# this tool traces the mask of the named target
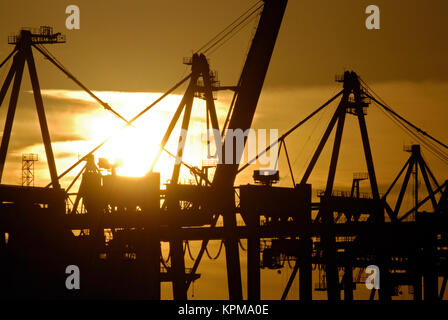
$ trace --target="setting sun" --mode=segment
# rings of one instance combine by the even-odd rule
[[[113,115],[101,109],[86,93],[79,91],[57,90],[47,90],[43,93],[50,98],[77,100],[89,107],[89,111],[75,114],[73,121],[74,125],[85,140],[65,142],[57,144],[55,148],[56,152],[72,152],[74,156],[80,157],[107,138],[111,137],[106,144],[95,153],[95,159],[105,158],[112,164],[117,164],[117,174],[126,176],[141,177],[147,173],[158,152],[162,138],[173,114],[181,99],[181,95],[171,95],[165,99],[128,127],[123,128],[124,122]],[[205,145],[201,138],[205,130],[205,103],[197,98],[193,107],[192,116],[183,158],[186,163],[200,167],[205,150]],[[105,92],[95,92],[126,118],[130,119],[161,95],[157,93]],[[164,151],[153,170],[161,173],[161,183],[166,182],[171,176],[174,159]],[[178,123],[166,147],[172,154],[176,153],[180,127]],[[218,101],[217,106],[218,117],[225,115],[225,105]],[[180,179],[187,179],[192,178],[187,171],[182,171]],[[78,159],[73,158],[73,162]]]

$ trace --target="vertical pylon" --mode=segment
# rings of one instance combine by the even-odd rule
[[[0,104],[2,103],[13,77],[14,81],[11,93],[9,105],[0,148],[0,182],[3,176],[4,168],[16,109],[19,95],[20,88],[25,62],[27,62],[37,111],[48,165],[53,188],[60,188],[52,146],[41,94],[36,68],[32,51],[32,46],[37,43],[54,43],[58,42],[57,37],[53,39],[53,35],[47,35],[48,39],[44,38],[39,35],[32,34],[30,30],[21,30],[20,35],[9,42],[16,45],[13,63],[0,91]]]
[[[363,148],[373,200],[380,202],[379,194],[371,149],[365,119],[365,109],[368,105],[365,95],[361,87],[357,73],[346,71],[342,80],[344,89],[341,100],[335,112],[332,117],[328,126],[301,180],[301,184],[306,184],[335,126],[336,130],[326,186],[324,195],[321,200],[319,211],[314,222],[330,225],[335,223],[331,206],[326,203],[332,196],[334,183],[344,127],[347,112],[357,117],[361,135]],[[327,283],[327,294],[329,300],[337,300],[341,299],[340,292],[344,286],[346,293],[346,298],[352,299],[352,284],[351,267],[348,261],[345,266],[346,274],[343,279],[345,286],[340,285],[338,267],[335,235],[330,232],[326,232],[321,237]],[[380,205],[374,209],[370,218],[370,222],[380,223],[384,222],[384,211]],[[382,291],[382,299],[388,299],[389,295],[386,289]],[[382,266],[384,277],[387,278],[387,266]],[[379,260],[385,260],[378,257]]]
[[[404,172],[405,172],[403,181],[401,185],[400,191],[393,210],[394,217],[401,221],[405,219],[410,215],[417,212],[420,205],[419,202],[419,195],[418,191],[419,185],[418,177],[420,173],[423,178],[427,193],[431,203],[433,210],[436,210],[438,205],[435,196],[435,189],[439,188],[439,183],[425,161],[421,153],[420,145],[416,144],[409,146],[405,146],[404,150],[410,153],[410,156],[403,167],[400,171],[387,191],[383,196],[384,200],[388,196]],[[414,198],[414,207],[410,210],[400,215],[404,198],[410,182],[412,173],[414,176],[414,188],[413,192]]]
[[[181,132],[179,136],[175,162],[170,182],[171,187],[177,185],[179,180],[182,161],[185,144],[191,118],[192,109],[195,96],[203,97],[206,101],[206,110],[207,123],[210,118],[214,134],[219,133],[219,126],[213,96],[213,90],[218,89],[212,87],[211,73],[209,67],[206,57],[202,54],[194,54],[191,60],[192,72],[190,82],[182,99],[169,125],[161,142],[159,152],[152,164],[151,170],[153,170],[171,135],[183,112],[183,119],[181,125]],[[170,240],[171,264],[171,272],[173,276],[173,295],[175,300],[187,300],[187,290],[192,280],[186,278],[183,244],[183,240]],[[181,210],[179,200],[174,193],[169,192],[163,205],[162,208],[174,217]],[[193,267],[191,276],[193,275],[197,268],[202,256],[205,251],[206,241],[204,241],[196,263]],[[173,225],[173,229],[180,228],[180,226]],[[200,79],[202,79],[202,85],[198,84]],[[221,138],[218,134],[214,140]],[[176,222],[176,219],[171,220]]]

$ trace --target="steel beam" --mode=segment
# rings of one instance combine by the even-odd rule
[[[3,174],[6,158],[8,148],[13,124],[18,99],[24,66],[25,58],[23,52],[18,52],[14,57],[13,65],[11,67],[8,77],[12,77],[12,73],[13,68],[15,73],[13,86],[10,98],[9,106],[3,132],[2,140],[0,148],[0,183],[3,177]],[[6,85],[6,80],[4,85]]]
[[[258,213],[254,212],[250,212],[247,216],[248,233],[247,250],[247,276],[248,300],[260,300],[261,296],[260,271],[260,247],[259,226],[260,222]]]
[[[1,89],[0,90],[0,107],[2,104],[4,99],[9,88],[14,75],[16,70],[16,62],[12,63],[4,82]],[[15,61],[16,59],[14,58],[13,60]]]
[[[39,84],[37,73],[33,56],[31,49],[30,42],[28,42],[25,47],[25,52],[26,58],[28,65],[32,87],[41,130],[44,145],[53,188],[59,189],[60,187],[56,166],[55,160],[51,143],[51,140],[48,127]],[[31,39],[27,40],[31,42]]]
[[[327,290],[328,300],[340,300],[340,292],[338,268],[336,261],[336,256],[335,239],[333,234],[327,233],[326,235],[322,236],[321,241],[324,247],[323,252],[324,259],[326,262],[326,266]],[[337,111],[338,117],[338,121],[332,155],[330,163],[330,167],[323,201],[330,197],[332,193],[336,170],[339,154],[345,120],[345,104],[347,103],[348,95],[346,92],[343,97]],[[323,205],[319,213],[324,222],[330,224],[334,223],[333,215],[333,211],[325,205]]]

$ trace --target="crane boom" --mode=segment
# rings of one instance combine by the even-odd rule
[[[261,91],[279,30],[286,6],[288,0],[264,0],[264,7],[250,48],[241,75],[234,108],[229,122],[228,131],[242,130],[244,132],[251,127],[257,104]],[[244,148],[246,137],[242,146],[233,144],[233,136],[226,134],[222,151],[223,159],[227,158],[224,153],[228,143],[232,143],[230,149],[233,159],[232,163],[223,162],[217,165],[216,171],[213,179],[212,186],[220,198],[226,236],[224,240],[225,246],[229,295],[230,300],[242,300],[241,268],[239,256],[238,241],[236,234],[236,217],[234,207],[235,203],[233,187],[237,173],[243,150],[237,150],[238,146]],[[255,287],[259,281],[259,274],[250,276],[255,279]],[[252,292],[257,291],[251,289],[250,297],[254,299]]]

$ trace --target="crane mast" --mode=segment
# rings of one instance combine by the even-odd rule
[[[262,88],[272,54],[288,0],[265,0],[264,6],[257,29],[245,62],[240,79],[236,102],[229,123],[228,129],[233,130],[240,129],[244,132],[251,127],[257,104]],[[232,164],[222,163],[217,165],[216,172],[213,181],[213,185],[219,187],[233,187],[239,164],[240,159],[235,159]],[[223,150],[226,150],[225,145],[232,142],[225,140],[223,146]],[[235,152],[236,145],[234,145],[233,156],[242,152]]]
[[[228,131],[240,129],[244,132],[251,127],[257,104],[275,44],[287,3],[287,0],[265,0],[259,23],[250,48],[241,75],[235,105],[229,122]],[[222,201],[223,217],[226,236],[224,240],[226,251],[229,299],[234,300],[242,300],[241,272],[238,245],[238,240],[235,234],[236,222],[233,187],[240,161],[237,157],[242,154],[241,150],[236,150],[237,146],[226,135],[223,145],[223,159],[226,159],[225,152],[227,144],[232,143],[232,155],[233,161],[229,164],[224,161],[218,165],[213,179],[212,186],[221,196]],[[246,141],[245,136],[243,149]]]

